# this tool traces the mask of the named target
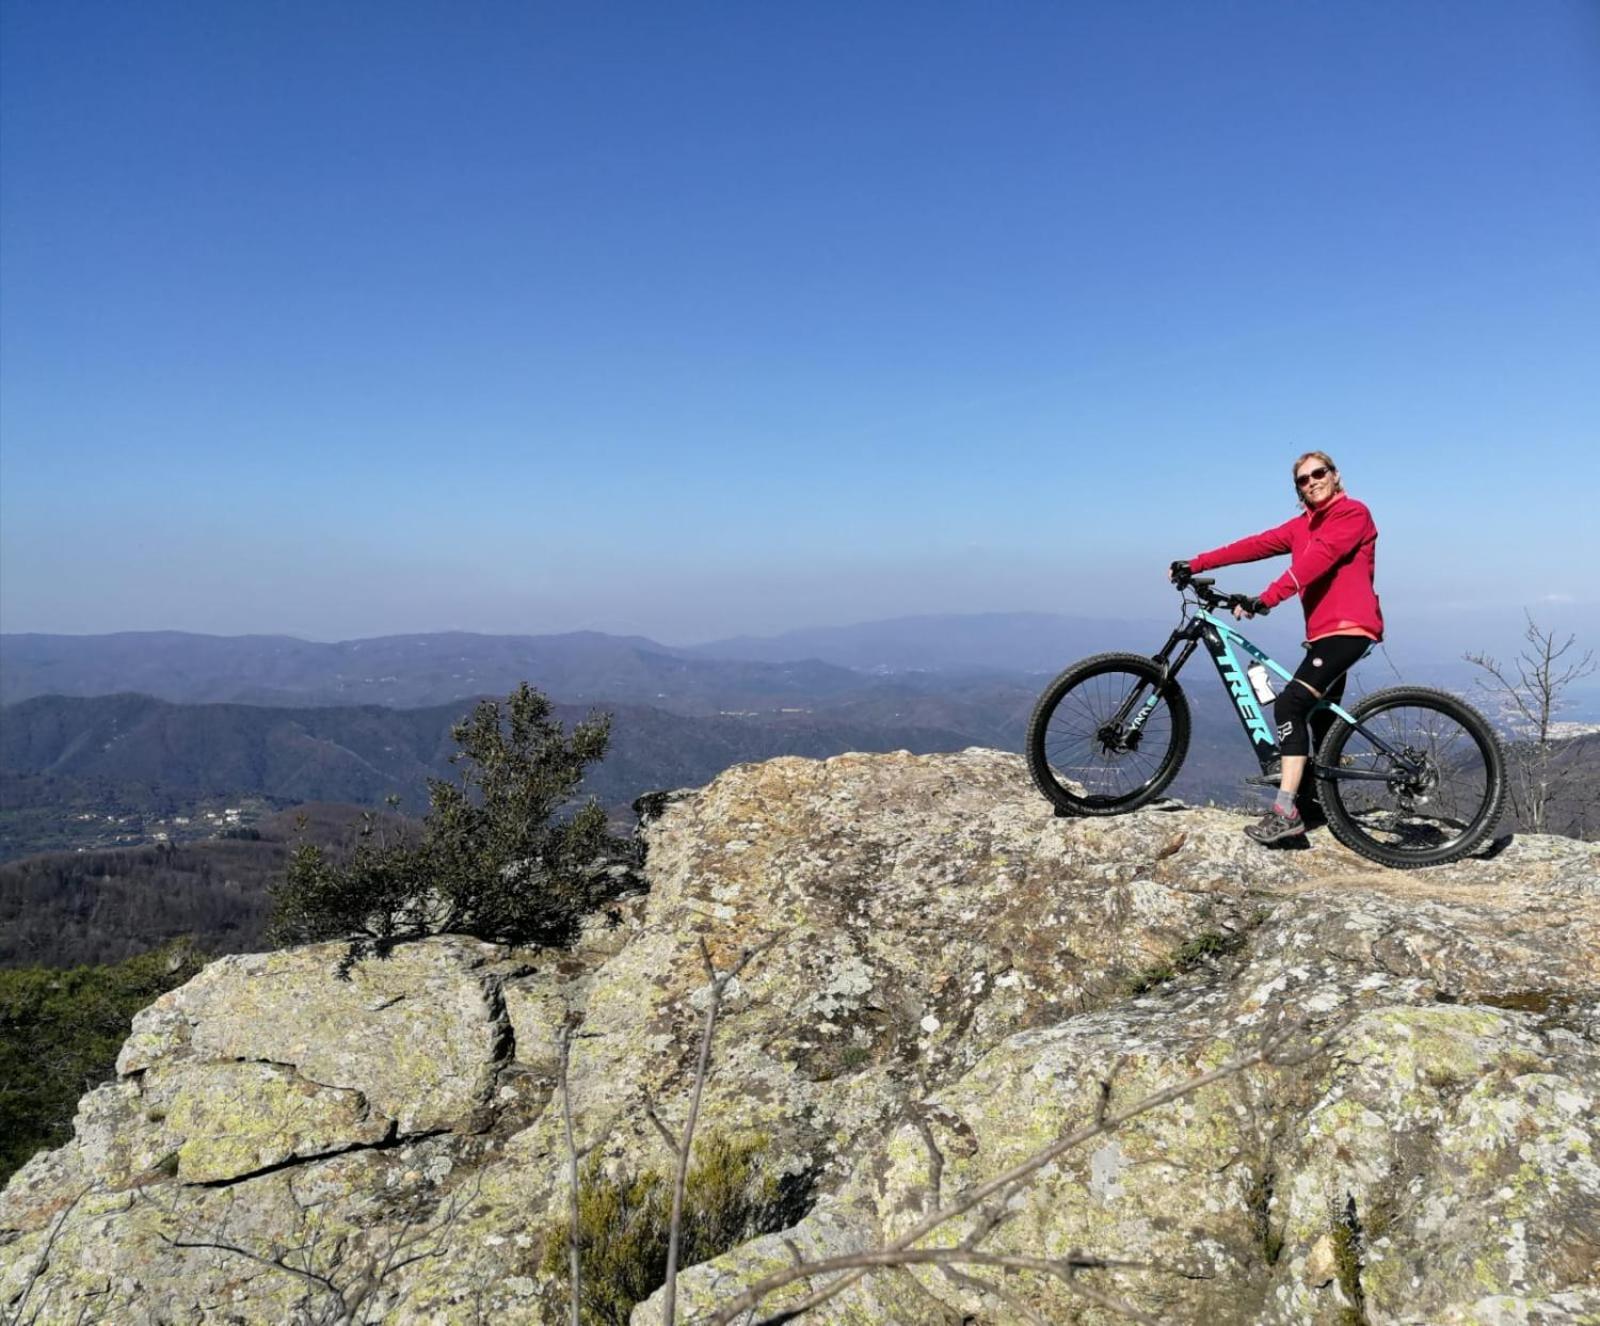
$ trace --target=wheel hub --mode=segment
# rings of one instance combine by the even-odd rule
[[[1437,766],[1425,755],[1407,748],[1403,753],[1406,760],[1415,767],[1411,770],[1399,770],[1389,781],[1388,787],[1407,806],[1426,803],[1440,784],[1440,775]]]
[[[1128,734],[1116,724],[1109,723],[1101,725],[1097,730],[1096,735],[1105,755],[1137,751],[1141,734],[1137,732]]]

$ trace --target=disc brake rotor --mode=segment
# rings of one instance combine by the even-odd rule
[[[1388,782],[1389,790],[1407,807],[1426,803],[1438,788],[1441,780],[1438,769],[1434,762],[1424,754],[1407,748],[1402,752],[1405,759],[1416,766],[1415,771],[1397,770]]]

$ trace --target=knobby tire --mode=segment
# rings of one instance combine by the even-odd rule
[[[1410,797],[1396,784],[1318,777],[1318,793],[1330,831],[1344,846],[1384,866],[1403,869],[1446,864],[1471,853],[1490,837],[1499,819],[1506,795],[1505,757],[1491,725],[1476,709],[1448,693],[1422,687],[1401,686],[1373,692],[1349,710],[1392,746],[1404,742],[1432,759],[1440,774],[1438,786],[1420,798]],[[1317,763],[1327,770],[1345,768],[1396,769],[1396,765],[1370,744],[1353,725],[1338,719],[1323,740]]]
[[[1109,816],[1133,811],[1159,797],[1178,772],[1188,751],[1191,725],[1187,699],[1175,680],[1162,681],[1162,668],[1147,656],[1128,653],[1106,653],[1081,660],[1058,675],[1040,696],[1028,724],[1026,751],[1029,768],[1038,790],[1064,815]],[[1111,718],[1126,695],[1139,685],[1158,690],[1161,701],[1141,732],[1139,748],[1131,752],[1107,752],[1092,738],[1097,725]],[[1127,777],[1138,778],[1134,786],[1122,787]]]

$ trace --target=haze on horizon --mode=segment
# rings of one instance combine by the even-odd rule
[[[1524,604],[1564,622],[1596,621],[1594,487],[1600,476],[1600,10],[1589,4],[1228,5],[651,7],[318,6],[298,1],[269,7],[9,3],[0,8],[0,630],[81,633],[161,628],[333,639],[445,629],[534,634],[590,628],[678,643],[920,613],[1034,610],[1109,617],[1169,617],[1165,562],[1287,518],[1290,460],[1310,447],[1331,451],[1381,527],[1379,582],[1391,626],[1468,635],[1477,620],[1518,629]]]

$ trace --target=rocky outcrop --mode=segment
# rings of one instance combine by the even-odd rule
[[[1272,1026],[1327,1043],[1228,1078],[1061,1157],[992,1213],[985,1249],[1056,1258],[1073,1249],[1148,1265],[1082,1272],[1072,1280],[921,1268],[876,1272],[807,1316],[817,1322],[987,1323],[1118,1319],[1077,1290],[1126,1301],[1163,1320],[1217,1322],[1575,1322],[1600,1318],[1600,849],[1529,836],[1443,869],[1381,872],[1317,833],[1309,850],[1267,853],[1244,840],[1238,815],[1169,805],[1106,821],[1053,819],[1016,757],[977,749],[957,755],[782,759],[730,770],[704,789],[661,799],[648,826],[650,890],[593,922],[573,952],[513,952],[454,937],[404,947],[339,979],[336,946],[224,959],[138,1017],[113,1081],[83,1098],[73,1143],[28,1164],[0,1196],[0,1299],[27,1321],[179,1322],[312,1320],[335,1305],[356,1321],[560,1321],[560,1286],[544,1268],[568,1193],[559,1076],[561,1028],[574,1028],[568,1082],[574,1129],[613,1175],[665,1172],[672,1163],[649,1112],[674,1128],[684,1117],[707,986],[698,944],[726,971],[746,948],[770,943],[727,991],[700,1128],[757,1146],[786,1224],[680,1276],[680,1308],[693,1315],[800,1252],[831,1256],[895,1237],[946,1199],[1095,1116],[1247,1050]],[[976,1215],[940,1232],[957,1243]],[[656,1299],[634,1321],[659,1321]]]

